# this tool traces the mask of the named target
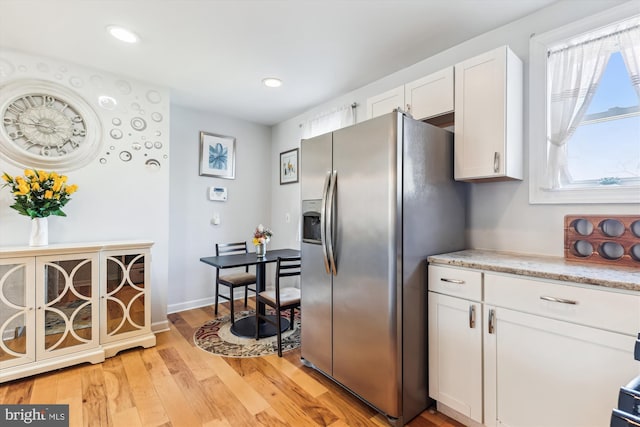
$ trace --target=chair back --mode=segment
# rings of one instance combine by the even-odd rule
[[[226,255],[230,255],[248,253],[247,244],[245,240],[244,242],[226,243],[216,243],[215,246],[216,252],[216,256]],[[250,271],[248,265],[245,269],[246,272]]]
[[[296,276],[300,276],[301,272],[301,257],[297,256],[298,257],[279,257],[277,262],[276,273],[276,289],[279,291],[280,278],[285,277]]]

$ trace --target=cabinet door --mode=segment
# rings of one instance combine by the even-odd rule
[[[405,93],[404,98],[411,114],[414,119],[420,120],[448,113],[454,110],[454,84],[453,67],[450,67],[409,83],[405,85]]]
[[[491,306],[485,306],[488,320],[484,335],[485,355],[485,425],[490,426],[547,427],[599,427],[609,425],[612,408],[616,407],[619,388],[640,373],[640,365],[633,357],[634,337]]]
[[[35,361],[35,312],[34,308],[35,294],[35,260],[32,256],[25,258],[18,258],[0,259],[0,369],[7,368]]]
[[[404,109],[405,105],[404,100],[404,85],[367,99],[367,119],[369,119],[392,112],[396,108]]]
[[[38,334],[36,338],[36,351],[37,359],[56,357],[94,348],[98,346],[98,308],[97,304],[98,286],[98,253],[74,254],[36,257],[36,300],[37,304],[36,319]]]
[[[503,176],[505,171],[506,91],[506,47],[502,47],[455,65],[455,158],[454,169],[455,179],[473,179]]]
[[[150,251],[141,249],[108,251],[103,252],[101,270],[102,274],[101,303],[101,342],[111,342],[137,335],[150,332],[150,310],[147,292],[150,281],[150,270],[148,266]]]
[[[481,307],[480,303],[430,292],[428,296],[429,324],[429,396],[477,422],[482,423],[482,346]]]

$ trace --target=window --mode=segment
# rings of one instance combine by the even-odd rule
[[[640,203],[640,15],[631,16],[638,11],[627,4],[563,28],[531,38],[530,101],[530,203]]]

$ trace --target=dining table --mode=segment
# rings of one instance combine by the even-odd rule
[[[251,266],[255,266],[256,282],[256,290],[258,294],[266,289],[266,264],[277,262],[279,257],[293,257],[300,256],[300,250],[292,249],[275,249],[273,250],[268,250],[264,256],[259,256],[252,252],[241,254],[224,255],[204,257],[200,258],[200,261],[219,269],[224,269]],[[234,335],[242,337],[255,337],[256,333],[256,321],[255,316],[249,316],[232,322],[231,331]],[[259,325],[259,338],[268,337],[276,335],[277,331],[276,327],[261,319]],[[284,318],[281,321],[281,332],[286,331],[289,327],[289,321]],[[256,308],[261,315],[265,315],[265,305],[260,302]],[[281,315],[276,313],[273,317]]]

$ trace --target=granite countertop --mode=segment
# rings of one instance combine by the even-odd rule
[[[440,264],[523,275],[532,277],[572,282],[576,283],[594,285],[640,292],[640,269],[625,267],[610,267],[600,264],[587,264],[567,261],[562,257],[541,256],[484,250],[472,249],[431,256],[427,257],[429,263]]]

